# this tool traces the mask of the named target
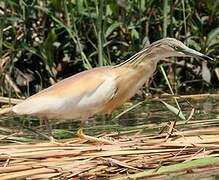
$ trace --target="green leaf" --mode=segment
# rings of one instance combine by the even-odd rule
[[[43,59],[43,58],[39,52],[37,51],[38,50],[32,47],[25,46],[24,49],[35,55],[36,55],[42,59]]]
[[[51,0],[51,3],[55,9],[56,10],[62,11],[63,9],[63,1],[57,0]]]
[[[146,7],[146,1],[144,0],[140,0],[140,8],[142,12],[145,11]]]
[[[85,8],[84,7],[84,0],[77,0],[77,4],[76,2],[77,8],[79,13],[84,12]]]
[[[183,115],[182,111],[167,103],[161,100],[160,100],[169,110],[183,120],[186,120],[185,116]]]
[[[209,32],[207,40],[207,46],[209,47],[215,44],[218,44],[219,40],[219,27],[217,28],[216,28]]]
[[[204,158],[195,160],[184,161],[184,162],[172,165],[166,166],[161,166],[158,170],[154,169],[148,170],[134,174],[126,176],[121,177],[116,179],[116,180],[135,179],[141,179],[147,177],[155,176],[160,175],[165,173],[166,174],[186,170],[188,171],[189,169],[201,167],[210,166],[214,165],[219,163],[219,157],[208,157]]]
[[[8,41],[3,41],[3,46],[4,46],[9,49],[14,49],[14,47],[13,43],[7,42]]]
[[[44,58],[45,57],[47,58],[45,59],[50,67],[54,66],[53,65],[54,59],[55,48],[53,44],[57,39],[57,36],[54,29],[51,29],[51,30],[48,35],[44,43],[43,44],[43,48],[42,46],[43,50],[42,48],[44,54]]]
[[[122,24],[122,23],[115,21],[117,22],[115,22],[109,26],[105,33],[105,38],[106,38],[118,27]]]
[[[194,47],[196,50],[200,51],[202,49],[200,45],[200,43],[198,43],[194,40],[190,38],[187,40],[187,45]]]
[[[65,138],[69,138],[73,136],[73,133],[72,132],[65,129],[53,129],[52,133],[55,138],[59,138],[60,139]]]
[[[134,28],[131,30],[131,34],[132,38],[137,39],[139,39],[139,35],[138,30],[137,32]]]
[[[110,16],[114,13],[113,12],[110,5],[106,5],[106,16]]]

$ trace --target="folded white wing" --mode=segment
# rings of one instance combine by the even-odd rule
[[[21,103],[13,107],[13,112],[20,114],[38,115],[43,117],[52,118],[74,118],[86,116],[85,117],[92,115],[101,111],[102,106],[110,100],[114,95],[116,88],[115,79],[110,76],[104,76],[95,81],[91,79],[92,75],[91,76],[83,77],[79,83],[71,84],[65,83],[65,87],[60,88],[56,87],[45,90],[45,93],[42,93],[29,98]],[[57,95],[51,94],[52,91],[57,91]],[[81,84],[85,84],[81,87],[76,86]],[[79,88],[80,92],[76,89]]]

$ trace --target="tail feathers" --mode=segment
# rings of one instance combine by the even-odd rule
[[[12,107],[8,107],[10,108],[6,108],[0,109],[0,115],[2,115],[8,113],[12,111]]]
[[[14,106],[13,105],[12,111],[17,114],[21,115],[28,114],[32,114],[37,113],[35,112],[42,110],[42,109],[39,110],[39,106],[40,106],[38,102],[36,102],[38,101],[34,102],[30,100],[27,100],[25,101]]]
[[[17,114],[22,115],[26,114],[28,115],[32,115],[41,114],[47,112],[45,113],[50,113],[50,111],[56,112],[57,111],[60,109],[60,103],[58,103],[57,99],[53,98],[33,98],[35,99],[31,99],[23,101],[23,102],[16,105],[12,108],[12,111]]]

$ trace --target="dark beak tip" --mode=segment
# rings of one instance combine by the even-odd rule
[[[207,61],[211,61],[214,62],[216,60],[206,55],[203,55],[202,58],[203,59]]]

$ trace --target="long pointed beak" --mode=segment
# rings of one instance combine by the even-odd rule
[[[190,48],[185,48],[187,49],[183,49],[182,52],[186,55],[199,58],[203,60],[210,61],[214,61],[214,59],[208,56],[201,53]]]

